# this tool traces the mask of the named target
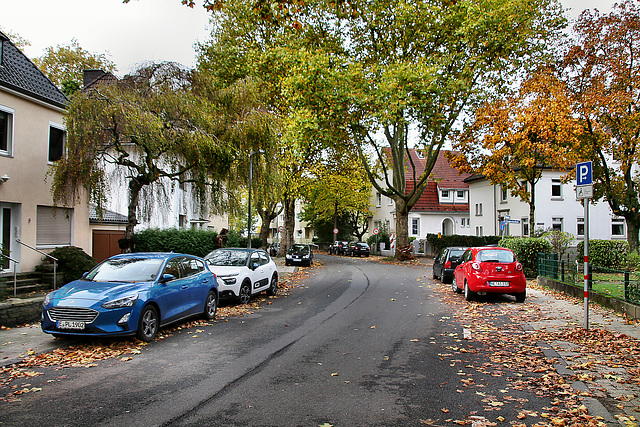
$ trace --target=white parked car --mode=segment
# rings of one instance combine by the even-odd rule
[[[261,249],[243,248],[221,248],[211,252],[204,258],[209,268],[217,277],[219,294],[221,298],[229,297],[236,298],[241,303],[248,303],[253,295],[263,291],[270,295],[276,295],[278,290],[278,273],[276,265],[267,252]]]

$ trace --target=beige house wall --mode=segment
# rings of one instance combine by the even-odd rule
[[[12,207],[11,240],[11,257],[19,261],[16,271],[31,271],[42,261],[42,255],[16,243],[16,239],[36,248],[37,213],[37,206],[54,206],[51,191],[51,176],[46,176],[52,167],[48,162],[49,132],[50,124],[62,128],[64,124],[62,111],[32,98],[0,88],[0,106],[13,110],[13,145],[10,156],[0,155],[0,177],[7,175],[9,180],[0,184],[0,205]],[[91,255],[91,232],[89,228],[89,212],[87,202],[83,200],[74,206],[70,206],[73,210],[71,222],[72,230],[71,240],[73,245],[81,248]],[[55,247],[37,247],[44,252],[50,252]]]

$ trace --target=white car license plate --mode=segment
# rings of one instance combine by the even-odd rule
[[[57,324],[57,328],[60,329],[69,329],[80,330],[85,329],[85,322],[79,321],[58,321]]]
[[[496,287],[507,287],[511,284],[507,281],[493,281],[489,283],[489,286]]]

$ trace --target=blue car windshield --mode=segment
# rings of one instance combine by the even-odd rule
[[[208,264],[215,266],[246,266],[249,253],[245,251],[225,250],[215,250],[207,255],[205,259]]]
[[[107,260],[88,273],[85,279],[93,281],[104,282],[141,282],[154,281],[158,277],[159,271],[165,259],[155,258],[120,258],[118,259],[111,259]]]

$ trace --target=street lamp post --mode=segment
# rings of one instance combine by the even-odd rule
[[[247,244],[247,248],[251,248],[251,239],[252,217],[252,207],[251,203],[252,191],[252,177],[253,173],[252,168],[252,156],[257,153],[264,153],[264,150],[257,150],[249,153],[249,184],[248,189],[249,187],[248,194],[248,224],[247,233],[248,239]]]

